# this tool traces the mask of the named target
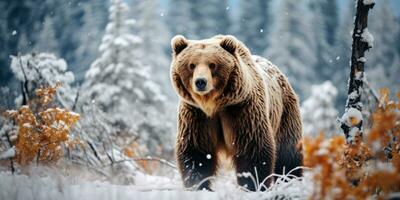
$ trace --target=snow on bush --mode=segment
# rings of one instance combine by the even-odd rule
[[[28,99],[33,98],[35,89],[41,86],[54,86],[58,83],[61,83],[63,85],[57,91],[57,102],[64,107],[71,108],[73,104],[75,96],[75,91],[70,85],[74,82],[74,77],[73,73],[67,70],[67,64],[64,59],[58,59],[55,55],[46,53],[32,53],[27,55],[19,56],[11,56],[12,60],[11,65],[11,69],[16,78],[21,81],[24,87],[22,96],[18,98],[17,106],[23,104],[20,101],[25,94]]]
[[[311,88],[311,96],[303,102],[301,106],[301,110],[303,121],[303,132],[306,134],[316,135],[322,132],[324,132],[328,137],[338,132],[336,120],[338,113],[334,106],[335,99],[337,95],[337,90],[331,82],[327,81],[319,85],[313,85]]]

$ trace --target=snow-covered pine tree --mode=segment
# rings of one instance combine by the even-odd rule
[[[106,31],[99,49],[101,54],[99,58],[93,62],[85,77],[85,81],[83,85],[84,96],[81,101],[85,102],[95,101],[105,113],[107,113],[114,125],[121,129],[132,129],[139,133],[141,141],[147,144],[151,151],[155,151],[160,145],[164,144],[168,145],[168,141],[171,141],[169,135],[171,124],[163,117],[162,113],[165,113],[164,102],[166,99],[155,82],[151,80],[150,67],[142,61],[143,56],[151,56],[149,55],[144,55],[141,47],[142,39],[136,35],[131,34],[132,27],[134,24],[134,20],[126,19],[128,8],[125,2],[118,0],[113,0],[110,9],[109,22],[106,27]]]
[[[334,45],[337,26],[338,22],[337,9],[337,1],[327,0],[313,0],[309,2],[311,14],[312,29],[315,35],[316,49],[315,54],[316,52],[317,62],[315,67],[314,65],[314,69],[318,69],[318,79],[322,81],[327,80],[331,80],[332,76],[332,73],[336,70],[333,65],[333,61],[335,60],[334,51],[333,45]]]
[[[335,108],[334,104],[337,93],[337,89],[335,87],[329,80],[319,85],[313,85],[311,88],[311,96],[304,101],[301,106],[301,111],[303,122],[303,132],[312,136],[316,136],[320,133],[324,133],[326,136],[330,137],[334,134],[338,133],[337,123],[335,123],[338,115],[338,111]]]
[[[194,38],[195,36],[194,27],[194,23],[192,23],[191,18],[190,7],[191,9],[191,2],[186,0],[171,0],[168,9],[167,24],[171,24],[170,29],[171,33],[174,35],[180,34],[185,36],[188,38]]]
[[[374,36],[374,42],[373,51],[366,53],[367,62],[366,63],[366,77],[369,82],[374,88],[379,89],[383,87],[387,87],[394,92],[398,92],[400,85],[400,56],[396,49],[399,45],[399,40],[395,36],[400,32],[400,25],[397,20],[393,10],[390,6],[390,1],[384,0],[376,4],[376,6],[373,12],[372,11],[368,29]]]
[[[202,39],[211,37],[218,34],[225,34],[230,32],[230,23],[229,19],[228,10],[229,10],[227,0],[192,0],[190,6],[191,21],[194,25],[194,39]]]
[[[135,2],[137,7],[135,11],[137,16],[138,16],[136,30],[135,30],[141,39],[142,39],[141,50],[145,56],[141,58],[142,62],[150,67],[150,71],[152,75],[152,79],[161,85],[163,91],[168,92],[169,96],[176,96],[172,89],[169,78],[170,62],[169,58],[170,54],[167,55],[165,49],[170,49],[169,41],[171,37],[168,30],[163,21],[164,14],[160,12],[160,9],[157,0],[147,0],[145,1]]]
[[[54,22],[52,17],[48,16],[46,16],[44,22],[43,20],[43,25],[41,30],[38,36],[37,37],[36,42],[33,48],[34,51],[39,52],[58,52],[58,46],[59,48],[58,42],[56,39],[54,27]]]
[[[239,1],[240,6],[238,23],[236,23],[235,31],[240,39],[249,47],[252,53],[257,55],[261,55],[267,46],[269,33],[272,21],[271,16],[271,0],[257,0],[250,3],[247,1]]]
[[[270,60],[280,67],[285,74],[289,77],[289,80],[294,87],[295,91],[302,97],[309,95],[310,91],[309,85],[316,80],[315,70],[312,68],[316,65],[317,61],[315,54],[316,47],[315,42],[315,38],[311,29],[311,24],[310,17],[308,14],[306,5],[304,0],[297,1],[287,0],[279,1],[278,9],[274,13],[275,26],[269,36],[269,46],[265,53],[266,58]]]
[[[353,27],[353,20],[348,20],[354,18],[355,10],[354,1],[348,1],[344,10],[344,15],[339,25],[336,36],[335,49],[334,47],[336,59],[333,62],[333,67],[335,70],[332,74],[332,80],[333,84],[337,87],[338,91],[338,95],[336,103],[338,109],[342,109],[343,104],[346,102],[347,96],[347,76],[343,76],[343,74],[350,74],[349,67],[349,62],[351,54],[351,43],[352,41],[351,34]]]
[[[0,10],[2,10],[2,12],[0,12],[0,49],[2,49],[2,51],[0,51],[0,66],[2,70],[0,70],[0,85],[5,85],[8,80],[11,76],[11,72],[8,67],[5,67],[9,61],[8,43],[9,37],[12,37],[13,35],[12,33],[10,34],[7,29],[7,19],[6,5],[6,1],[0,1]]]
[[[84,72],[87,71],[91,64],[98,56],[98,48],[100,44],[102,36],[104,35],[104,29],[107,22],[107,14],[106,16],[108,5],[108,1],[102,0],[101,1],[89,2],[85,2],[80,5],[83,9],[82,26],[79,32],[80,32],[78,39],[79,43],[75,52],[76,56],[75,55],[77,66],[75,72],[77,81],[81,81],[84,77]]]

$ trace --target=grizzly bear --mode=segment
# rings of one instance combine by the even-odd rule
[[[180,35],[173,37],[171,42],[172,49],[171,80],[174,88],[180,97],[180,101],[178,113],[178,130],[176,152],[178,166],[185,187],[211,190],[209,177],[214,176],[218,167],[219,157],[221,151],[230,158],[236,171],[238,184],[252,191],[266,189],[274,178],[266,178],[273,173],[280,174],[291,171],[292,175],[301,176],[301,170],[292,170],[302,164],[302,154],[297,145],[302,136],[302,126],[299,109],[299,101],[287,79],[275,65],[260,57],[252,56],[248,48],[232,35],[219,35],[209,39],[201,40],[189,40]]]

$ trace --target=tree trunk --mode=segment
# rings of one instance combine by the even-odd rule
[[[361,113],[363,104],[362,106],[361,98],[363,85],[365,57],[364,58],[365,51],[369,50],[372,46],[372,42],[373,38],[369,33],[367,27],[368,18],[368,14],[369,10],[373,8],[374,4],[373,0],[357,0],[357,6],[356,15],[354,23],[354,29],[352,35],[353,40],[352,47],[351,66],[351,70],[349,79],[348,84],[348,96],[344,113],[341,120],[341,127],[345,135],[347,143],[353,143],[355,138],[362,136],[362,117]]]

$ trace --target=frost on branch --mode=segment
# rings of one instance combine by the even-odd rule
[[[372,35],[368,30],[368,28],[365,28],[362,33],[361,36],[362,39],[360,40],[367,43],[369,48],[372,48],[373,47],[373,43],[374,39]]]
[[[75,91],[70,86],[74,80],[73,72],[67,71],[67,63],[62,59],[58,58],[52,54],[44,53],[36,54],[34,53],[21,56],[12,56],[11,69],[15,76],[21,83],[22,94],[16,101],[16,105],[26,105],[30,99],[34,98],[35,94],[35,90],[41,86],[54,86],[57,84],[61,84],[64,86],[58,88],[57,93],[56,103],[64,107],[71,108],[75,97]]]

